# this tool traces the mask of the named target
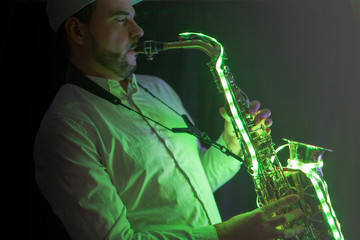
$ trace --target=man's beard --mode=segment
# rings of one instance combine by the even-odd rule
[[[129,78],[131,75],[136,69],[136,65],[130,65],[126,59],[126,52],[124,55],[120,53],[114,52],[109,51],[100,46],[100,45],[94,38],[93,40],[93,53],[95,61],[99,64],[105,68],[109,70],[119,77],[125,79]]]

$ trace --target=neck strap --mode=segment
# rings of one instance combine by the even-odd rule
[[[160,99],[151,93],[150,91],[139,84],[145,91],[183,118],[188,127],[189,128],[169,128],[158,122],[127,106],[122,103],[120,99],[109,92],[97,84],[87,77],[73,65],[69,64],[67,71],[66,78],[66,82],[77,86],[95,95],[108,101],[113,104],[122,106],[129,110],[158,125],[174,133],[187,133],[192,135],[196,137],[201,141],[220,150],[222,152],[228,156],[231,156],[239,161],[244,162],[244,160],[238,156],[234,154],[227,148],[217,143],[210,138],[207,133],[200,131],[196,126],[191,123],[189,119],[185,114],[181,115],[172,108],[165,103]]]

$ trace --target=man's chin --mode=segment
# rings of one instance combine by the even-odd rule
[[[129,69],[128,67],[127,71],[124,71],[121,77],[125,78],[126,79],[131,77],[134,72],[135,72],[137,67],[135,66],[137,65],[129,65]]]

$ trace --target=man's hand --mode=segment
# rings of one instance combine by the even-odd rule
[[[299,208],[278,216],[274,216],[274,213],[289,206],[299,200],[298,195],[290,195],[257,209],[247,213],[238,215],[224,222],[214,225],[217,231],[220,240],[237,239],[265,240],[277,238],[288,238],[293,237],[299,234],[304,230],[302,226],[295,227],[291,229],[282,230],[275,227],[288,223],[301,216],[302,212]]]
[[[262,127],[269,135],[271,131],[271,129],[270,128],[273,122],[271,118],[269,118],[271,114],[271,112],[270,110],[266,108],[261,110],[259,110],[261,105],[259,101],[257,100],[255,100],[250,103],[249,112],[254,118],[254,122],[255,126],[263,125],[262,126]]]
[[[259,128],[260,125],[269,135],[271,131],[270,128],[273,122],[271,118],[269,118],[272,112],[268,109],[264,109],[260,110],[261,105],[259,101],[255,100],[250,103],[250,104],[248,113],[252,115],[255,124],[254,128]],[[232,124],[231,119],[226,110],[225,107],[220,108],[220,113],[225,120],[224,126],[223,137],[227,147],[235,154],[239,154],[241,149],[239,141],[236,135]]]

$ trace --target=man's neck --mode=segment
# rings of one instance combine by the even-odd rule
[[[125,91],[126,92],[127,92],[127,88],[129,84],[132,80],[132,78],[128,78],[120,81],[119,82],[121,86]]]

